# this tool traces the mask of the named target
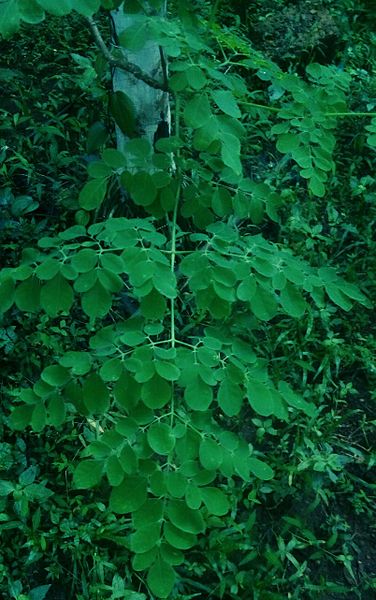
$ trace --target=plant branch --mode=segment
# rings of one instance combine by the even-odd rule
[[[125,57],[116,59],[106,45],[103,39],[96,23],[92,17],[87,17],[87,21],[89,25],[93,35],[95,43],[111,66],[121,69],[133,75],[137,79],[141,80],[150,87],[168,92],[168,87],[166,83],[160,82],[156,80],[143,71],[142,69],[133,63],[129,62]]]

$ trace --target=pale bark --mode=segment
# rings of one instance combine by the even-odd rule
[[[132,100],[137,112],[137,118],[142,136],[148,139],[152,147],[153,146],[158,125],[162,118],[170,124],[170,116],[169,97],[167,92],[150,86],[146,83],[129,72],[115,67],[113,78],[113,91],[123,91]],[[129,62],[137,66],[145,73],[156,81],[162,82],[166,81],[166,64],[163,59],[162,50],[155,42],[146,41],[145,45],[140,51],[132,52],[124,48],[120,48],[125,59]],[[117,36],[134,23],[135,15],[126,13],[126,1],[117,10],[111,11],[115,30]],[[127,138],[117,126],[116,132],[118,149],[122,150]],[[159,14],[159,16],[166,16],[166,1]]]

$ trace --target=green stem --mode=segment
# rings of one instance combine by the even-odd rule
[[[376,117],[376,112],[327,112],[322,114],[325,116],[350,117],[363,117],[361,116]],[[251,102],[239,101],[239,104],[252,107],[259,108],[272,112],[277,113],[284,108],[286,108],[289,106],[283,107],[278,108]]]

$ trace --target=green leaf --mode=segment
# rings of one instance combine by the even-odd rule
[[[21,311],[30,312],[36,312],[40,307],[42,303],[41,300],[41,287],[40,283],[35,276],[30,278],[24,281],[17,286],[14,297],[16,305]]]
[[[284,287],[280,293],[280,302],[282,307],[286,312],[289,315],[293,317],[298,318],[302,317],[305,312],[306,308],[306,304],[303,297],[299,291],[297,290],[295,286],[288,282],[287,281]]]
[[[8,38],[12,35],[18,30],[20,23],[20,14],[19,9],[18,0],[6,0],[0,4],[0,33],[4,38]]]
[[[103,286],[98,280],[89,291],[82,293],[82,307],[85,313],[92,319],[103,317],[110,311],[112,304],[112,296]]]
[[[188,127],[195,129],[202,127],[210,118],[212,114],[209,101],[207,96],[205,93],[194,96],[194,98],[187,103],[184,110],[184,118],[186,123]]]
[[[0,497],[4,497],[8,495],[14,491],[15,487],[13,483],[9,481],[4,480],[0,480]]]
[[[173,433],[170,427],[166,424],[160,422],[151,425],[147,432],[147,439],[150,446],[156,453],[163,455],[168,455],[174,447],[175,443],[175,438]]]
[[[154,320],[158,320],[163,318],[165,314],[167,308],[167,304],[165,298],[157,290],[153,289],[150,293],[142,298],[140,304],[140,311],[143,316],[147,319]]]
[[[109,104],[110,111],[117,125],[125,135],[131,138],[136,136],[138,128],[137,123],[137,111],[131,98],[121,90],[110,93]],[[125,166],[123,164],[118,166]]]
[[[68,370],[62,366],[58,365],[52,365],[47,367],[42,371],[41,376],[42,380],[53,387],[58,387],[62,386],[69,381],[71,376]]]
[[[23,430],[31,424],[32,414],[34,409],[34,405],[22,405],[14,408],[11,414],[10,420],[12,428],[16,430]]]
[[[204,437],[201,441],[199,449],[199,458],[201,463],[203,467],[209,471],[218,469],[222,462],[223,458],[223,451],[220,445],[213,439],[208,437]]]
[[[349,299],[348,295],[345,295],[342,291],[340,286],[341,284],[337,285],[334,283],[325,283],[325,289],[331,301],[347,312],[352,308],[352,303]]]
[[[251,309],[255,316],[261,320],[266,321],[271,320],[278,312],[278,305],[273,292],[272,291],[268,291],[258,285],[257,290],[254,295],[250,298],[249,302]]]
[[[73,7],[73,0],[59,0],[57,3],[56,0],[38,0],[38,4],[47,12],[55,16],[63,16],[68,14],[72,11]]]
[[[152,409],[158,409],[163,407],[171,400],[171,384],[157,374],[155,374],[151,379],[142,385],[141,396],[143,403],[148,407]]]
[[[213,392],[211,387],[203,381],[198,374],[190,379],[190,381],[185,390],[184,395],[185,400],[189,407],[193,410],[202,411],[206,411],[209,407],[212,402],[213,398]]]
[[[99,208],[103,201],[105,197],[107,189],[107,178],[97,178],[87,182],[84,186],[80,192],[79,197],[79,203],[80,207],[86,210],[91,210]]]
[[[104,362],[100,369],[99,374],[103,381],[108,382],[118,381],[123,372],[123,362],[118,358],[113,358]]]
[[[243,394],[242,390],[240,386],[232,382],[229,378],[224,378],[220,384],[218,392],[217,400],[219,405],[221,409],[227,416],[232,417],[239,414],[242,405],[243,399]]]
[[[173,299],[177,296],[176,282],[176,278],[174,273],[167,268],[157,264],[154,264],[153,267],[154,272],[153,275],[153,282],[154,286],[158,291],[159,293],[168,298]]]
[[[136,553],[142,553],[146,552],[156,546],[157,546],[161,536],[161,523],[150,523],[138,529],[131,537],[131,550]]]
[[[150,568],[147,577],[147,583],[152,593],[158,598],[168,598],[173,588],[176,577],[175,572],[169,564],[158,557],[155,563]]]
[[[170,521],[175,527],[187,533],[196,534],[204,532],[205,526],[202,516],[199,510],[193,510],[189,508],[183,500],[170,500],[167,509],[167,514]],[[168,540],[173,546],[174,544]]]
[[[168,381],[175,381],[179,378],[181,373],[179,368],[174,364],[168,361],[156,360],[155,365],[156,372],[164,379]]]
[[[263,416],[271,416],[274,412],[274,403],[273,398],[267,385],[253,380],[247,381],[247,391],[248,399],[249,403],[254,410],[259,414]]]
[[[53,395],[50,399],[48,403],[47,411],[48,415],[48,424],[49,424],[57,428],[61,426],[65,422],[66,410],[64,399],[59,395]]]
[[[276,147],[278,151],[284,154],[293,152],[299,147],[300,143],[299,138],[297,134],[289,133],[284,134],[280,135],[277,141]]]
[[[75,0],[73,5],[75,10],[80,14],[84,16],[91,16],[99,10],[100,6],[100,0]]]
[[[303,411],[310,417],[314,416],[316,412],[315,405],[307,402],[300,396],[294,392],[288,383],[284,381],[279,381],[278,388],[283,398],[288,405]]]
[[[42,431],[45,426],[47,422],[47,415],[45,406],[43,402],[39,402],[41,403],[36,404],[32,413],[31,420],[31,425],[34,431],[38,432]]]
[[[120,485],[123,480],[124,476],[124,471],[120,462],[116,455],[113,454],[108,457],[105,470],[109,482],[111,486],[116,486]]]
[[[35,269],[35,273],[39,279],[44,280],[50,280],[59,272],[61,267],[61,263],[55,259],[49,258],[42,263]]]
[[[101,255],[100,260],[101,266],[106,269],[116,274],[125,273],[125,267],[124,262],[121,257],[113,253],[106,253]]]
[[[133,513],[132,518],[133,524],[136,529],[142,528],[148,524],[157,523],[162,521],[164,510],[164,501],[160,499],[152,498],[148,498],[144,504],[135,512]]]
[[[66,367],[71,369],[73,374],[78,375],[84,375],[90,371],[92,359],[90,354],[86,352],[74,351],[68,351],[63,354],[59,361],[62,366]]]
[[[158,191],[150,173],[140,171],[131,177],[129,185],[129,192],[135,204],[146,207],[152,205],[157,196]]]
[[[250,456],[249,463],[249,467],[251,472],[257,477],[262,480],[271,480],[274,476],[274,471],[270,466],[256,458]]]
[[[144,504],[147,496],[147,482],[145,478],[138,476],[125,475],[123,482],[118,486],[114,487],[111,492],[109,505],[111,510],[118,514],[123,514],[136,511]]]
[[[325,196],[325,186],[315,173],[313,174],[309,182],[309,189],[312,193],[313,195],[318,197],[321,198]]]
[[[241,175],[242,171],[242,167],[240,157],[240,140],[234,135],[230,133],[222,132],[221,135],[221,157],[224,164],[232,169],[237,175]]]
[[[98,374],[90,374],[85,380],[83,384],[83,400],[85,405],[91,414],[103,414],[109,409],[109,391]]]
[[[10,277],[0,281],[0,313],[6,312],[13,304],[15,296],[15,286],[13,281]]]
[[[197,540],[195,535],[184,531],[175,526],[168,522],[164,523],[164,535],[169,544],[175,548],[183,550],[191,548],[195,545]]]
[[[73,476],[73,480],[76,487],[82,489],[87,489],[91,488],[95,486],[101,481],[103,470],[103,461],[95,460],[84,460],[78,464],[74,472]]]
[[[196,65],[193,65],[184,71],[184,75],[190,87],[195,90],[199,90],[205,86],[207,82],[207,78],[205,74],[201,68]]]
[[[222,516],[226,514],[229,510],[230,506],[229,502],[226,496],[222,491],[217,488],[211,487],[201,487],[200,491],[202,499],[207,509],[210,514],[218,516]]]
[[[50,280],[42,287],[40,295],[40,305],[50,317],[58,316],[59,312],[68,313],[73,303],[74,296],[72,288],[66,280],[58,273],[54,278]]]
[[[138,403],[141,395],[141,385],[126,373],[123,373],[118,380],[113,389],[113,392],[116,402],[129,413]]]
[[[71,257],[71,263],[75,270],[79,273],[84,273],[92,271],[97,266],[98,258],[98,253],[88,247],[87,249],[83,249],[78,252]]]
[[[226,114],[232,117],[237,118],[241,118],[241,112],[237,103],[231,91],[225,90],[214,90],[211,94],[214,101],[221,110]]]

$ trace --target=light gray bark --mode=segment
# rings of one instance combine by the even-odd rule
[[[113,87],[114,91],[120,90],[127,94],[133,102],[137,112],[138,122],[143,136],[147,138],[152,146],[158,125],[162,117],[170,124],[170,110],[168,93],[151,87],[130,73],[115,67],[113,79]],[[165,78],[164,67],[161,54],[162,50],[157,44],[147,41],[140,51],[134,52],[121,48],[124,57],[130,62],[140,67],[142,71],[158,81],[163,82]],[[135,20],[135,15],[126,13],[126,0],[117,10],[111,11],[116,35],[119,36],[125,29],[133,24]],[[126,137],[117,127],[117,147],[122,150]],[[159,14],[159,16],[166,16],[166,1]]]

